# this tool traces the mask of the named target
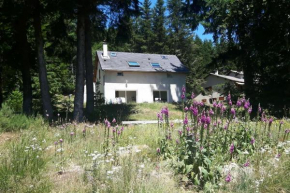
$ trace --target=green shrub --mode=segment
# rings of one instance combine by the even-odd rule
[[[6,103],[13,111],[18,112],[22,112],[22,108],[23,96],[21,92],[17,90],[14,91],[9,95],[7,100],[5,101]]]
[[[0,132],[7,132],[16,131],[29,128],[32,121],[35,119],[27,117],[25,115],[21,114],[15,114],[13,110],[6,104],[3,104],[3,106],[1,110],[0,111]]]

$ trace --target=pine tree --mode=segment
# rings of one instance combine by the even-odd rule
[[[153,34],[152,41],[152,47],[151,49],[152,53],[156,53],[165,54],[169,52],[167,44],[167,37],[165,25],[166,18],[165,17],[165,12],[166,8],[164,6],[164,1],[162,0],[158,0],[153,10],[153,14],[152,19],[153,17],[153,25],[152,30]]]

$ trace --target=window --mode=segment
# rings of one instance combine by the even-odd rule
[[[168,57],[164,55],[162,55],[161,58],[164,59],[168,59]]]
[[[167,99],[167,91],[153,91],[153,101],[156,102],[168,102]]]
[[[117,76],[123,76],[123,72],[117,72]]]
[[[138,62],[130,61],[128,63],[130,67],[139,67],[140,66]]]
[[[152,67],[156,68],[160,68],[160,64],[158,63],[151,63]]]
[[[115,52],[111,52],[110,56],[111,54],[111,57],[116,57],[117,55],[117,53]]]

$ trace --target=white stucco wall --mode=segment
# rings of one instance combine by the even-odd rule
[[[167,73],[147,72],[123,72],[123,76],[117,76],[117,71],[105,71],[102,78],[105,78],[104,88],[104,96],[107,103],[115,102],[115,91],[136,91],[136,103],[149,102],[149,103],[153,102],[153,91],[159,90],[162,91],[167,91],[167,98],[168,102],[176,102],[180,101],[181,94],[181,90],[182,86],[186,84],[186,74],[171,73],[171,77],[167,77]]]

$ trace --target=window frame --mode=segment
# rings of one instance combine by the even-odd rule
[[[130,68],[131,67],[140,67],[140,64],[138,62],[134,61],[127,61],[127,62]],[[134,63],[138,64],[136,65],[133,64],[133,65],[129,63]]]

